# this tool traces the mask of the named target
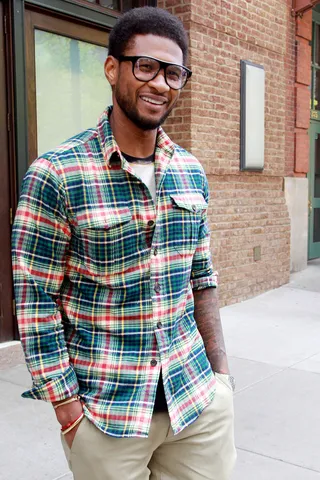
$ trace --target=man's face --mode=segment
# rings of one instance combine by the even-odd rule
[[[119,62],[113,85],[114,89],[114,100],[126,116],[137,126],[143,130],[150,130],[158,128],[165,120],[170,113],[179,97],[180,91],[171,89],[165,81],[163,69],[161,70],[155,78],[147,82],[143,82],[136,79],[132,71],[132,63],[128,61]],[[181,49],[176,43],[169,39],[149,34],[147,35],[136,35],[130,45],[122,54],[126,56],[150,56],[166,62],[181,64],[183,63],[183,55]]]

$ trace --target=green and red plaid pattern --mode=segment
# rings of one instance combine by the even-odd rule
[[[157,202],[156,206],[148,189],[121,154],[109,124],[110,107],[102,115],[96,128],[85,131],[35,161],[26,173],[13,230],[13,265],[18,322],[28,367],[33,379],[33,387],[22,396],[54,402],[78,393],[85,402],[85,415],[103,432],[118,437],[146,437],[149,431],[158,381],[161,368],[172,428],[176,434],[197,418],[214,397],[215,382],[193,314],[194,307],[192,290],[217,286],[210,257],[207,220],[208,186],[202,167],[194,157],[171,141],[160,127],[158,132],[155,159]]]

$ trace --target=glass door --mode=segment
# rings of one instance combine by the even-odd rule
[[[309,247],[308,258],[311,259],[320,257],[320,124],[317,122],[311,122],[309,133],[310,137],[310,167],[308,176],[309,178],[309,242],[308,240]]]
[[[85,129],[96,126],[98,118],[107,105],[111,104],[111,89],[104,75],[104,62],[108,53],[108,32],[100,29],[78,24],[73,21],[55,18],[45,14],[26,10],[25,14],[26,36],[26,58],[28,101],[28,157],[30,163],[38,156],[54,148],[64,141]]]

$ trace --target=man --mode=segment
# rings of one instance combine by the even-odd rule
[[[208,186],[202,167],[193,156],[172,142],[160,127],[173,108],[191,73],[185,66],[187,59],[187,36],[180,21],[162,9],[146,7],[132,10],[120,18],[110,35],[109,55],[105,64],[105,74],[113,90],[113,105],[103,113],[97,127],[86,131],[35,161],[26,174],[14,226],[13,247],[14,272],[19,329],[28,367],[33,379],[33,387],[22,396],[52,402],[62,430],[62,442],[75,480],[201,480],[225,480],[229,478],[235,459],[233,432],[233,396],[218,309],[215,277],[210,258],[207,218]]]

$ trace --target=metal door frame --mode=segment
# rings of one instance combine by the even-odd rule
[[[11,55],[9,13],[7,0],[0,0],[0,113],[0,143],[1,147],[0,170],[0,177],[2,181],[1,193],[0,216],[1,232],[0,281],[0,342],[9,341],[17,338],[17,329],[14,314],[13,291],[11,259],[11,230],[13,206],[14,203],[15,183],[14,179],[15,171],[14,167],[15,159],[13,144],[12,111],[11,66],[10,61]]]
[[[320,242],[313,242],[314,234],[314,215],[313,217],[314,208],[320,208],[320,198],[315,199],[314,196],[315,165],[315,141],[317,133],[320,137],[320,122],[311,121],[309,130],[310,144],[310,157],[308,177],[309,189],[309,213],[308,236],[308,258],[309,260],[320,257]]]

